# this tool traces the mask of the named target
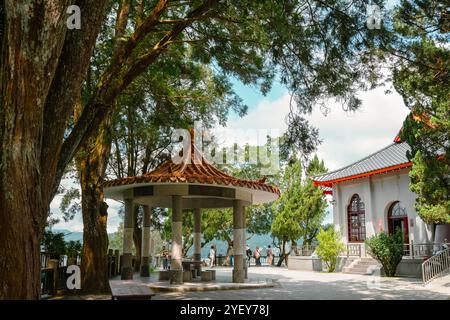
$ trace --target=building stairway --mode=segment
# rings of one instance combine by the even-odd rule
[[[374,259],[370,258],[360,258],[353,261],[348,265],[343,267],[342,271],[343,273],[358,274],[372,275],[377,267],[379,266],[379,262]]]

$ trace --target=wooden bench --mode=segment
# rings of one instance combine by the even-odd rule
[[[131,280],[114,280],[109,282],[111,290],[112,300],[149,300],[156,294],[152,290],[143,283]]]

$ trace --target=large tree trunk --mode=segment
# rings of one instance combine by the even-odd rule
[[[50,202],[43,187],[43,182],[46,178],[41,175],[41,145],[43,120],[42,115],[45,101],[49,88],[48,74],[52,76],[57,64],[57,57],[61,49],[65,32],[59,14],[62,3],[47,4],[43,3],[33,6],[27,6],[12,0],[1,0],[0,4],[5,10],[1,11],[3,25],[0,49],[0,228],[0,299],[37,299],[40,295],[40,238],[45,224]],[[47,29],[52,32],[43,33]]]
[[[177,23],[161,40],[157,48],[133,62],[125,74],[121,73],[122,67],[131,52],[146,36],[157,22],[161,13],[166,9],[167,1],[159,1],[147,20],[146,25],[117,59],[113,59],[109,71],[102,77],[104,85],[94,97],[66,138],[68,121],[80,92],[83,78],[86,73],[94,45],[104,17],[106,0],[79,0],[75,2],[81,9],[83,29],[66,31],[66,8],[73,3],[69,0],[27,1],[21,0],[0,0],[0,4],[5,7],[5,19],[0,50],[0,203],[0,299],[39,298],[39,242],[49,210],[49,206],[66,167],[82,144],[95,134],[96,129],[111,109],[118,94],[148,67],[190,23],[186,22]],[[100,214],[99,205],[91,209],[90,230],[99,237],[104,237],[93,230],[106,226],[106,217],[96,218]],[[188,17],[201,16],[217,1],[210,1],[196,8]],[[89,268],[96,268],[88,259],[92,251],[87,250],[83,270],[89,278]],[[94,171],[85,171],[88,180]],[[91,245],[91,240],[87,239],[86,247]]]
[[[8,184],[12,183],[15,187],[8,188],[8,194],[1,192],[0,199],[0,299],[38,299],[40,296],[40,240],[42,232],[41,224],[42,218],[47,212],[38,207],[39,200],[30,198],[35,196],[29,186],[23,185],[19,175],[17,176],[10,176],[7,181],[2,181],[2,184],[6,183]],[[7,199],[8,195],[12,198]]]
[[[107,218],[107,205],[104,201],[104,197],[102,184],[107,162],[110,152],[111,139],[110,128],[110,116],[99,130],[99,134],[95,140],[91,139],[86,147],[81,149],[77,158],[77,163],[80,173],[80,181],[82,193],[83,238],[83,246],[81,267],[82,277],[82,290],[86,293],[100,293],[109,291],[109,280],[107,267],[108,259],[107,253],[108,249]]]
[[[83,31],[67,31],[66,22],[66,10],[70,0],[34,1],[0,0],[3,27],[0,51],[0,232],[0,299],[37,299],[40,295],[40,269],[39,244],[55,189],[61,177],[56,174],[56,164],[59,158],[59,151],[63,141],[67,120],[73,106],[64,98],[73,95],[66,87],[81,87],[80,75],[84,75],[102,19],[105,0],[98,0],[95,5],[81,0],[76,3],[82,8],[84,23]],[[52,94],[70,111],[63,112],[53,103],[47,104],[47,97]],[[68,76],[64,79],[55,79],[56,69]],[[89,10],[83,11],[88,4]]]
[[[82,279],[82,289],[84,293],[103,293],[109,291],[108,279],[109,281],[107,263],[108,265],[108,257],[107,253],[108,249],[107,218],[107,206],[103,199],[102,192],[98,186],[90,187],[82,183],[82,188],[83,234],[83,245],[81,265]],[[83,174],[87,180],[91,179],[90,175],[95,172],[85,172]]]

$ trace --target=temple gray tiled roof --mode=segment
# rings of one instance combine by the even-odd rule
[[[379,170],[381,169],[388,168],[410,163],[407,157],[407,151],[410,151],[410,146],[405,142],[394,142],[386,147],[360,160],[340,169],[318,176],[313,177],[313,180],[318,184],[324,184],[329,181],[333,181],[338,179],[342,179]]]

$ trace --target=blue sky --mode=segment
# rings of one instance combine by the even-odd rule
[[[271,101],[278,99],[284,95],[287,91],[285,87],[278,81],[275,81],[272,86],[271,91],[265,96],[261,93],[258,87],[245,85],[237,79],[232,80],[234,90],[243,100],[246,105],[251,109],[256,107],[260,102],[264,100]],[[230,115],[230,121],[236,120],[239,117],[234,113]]]

